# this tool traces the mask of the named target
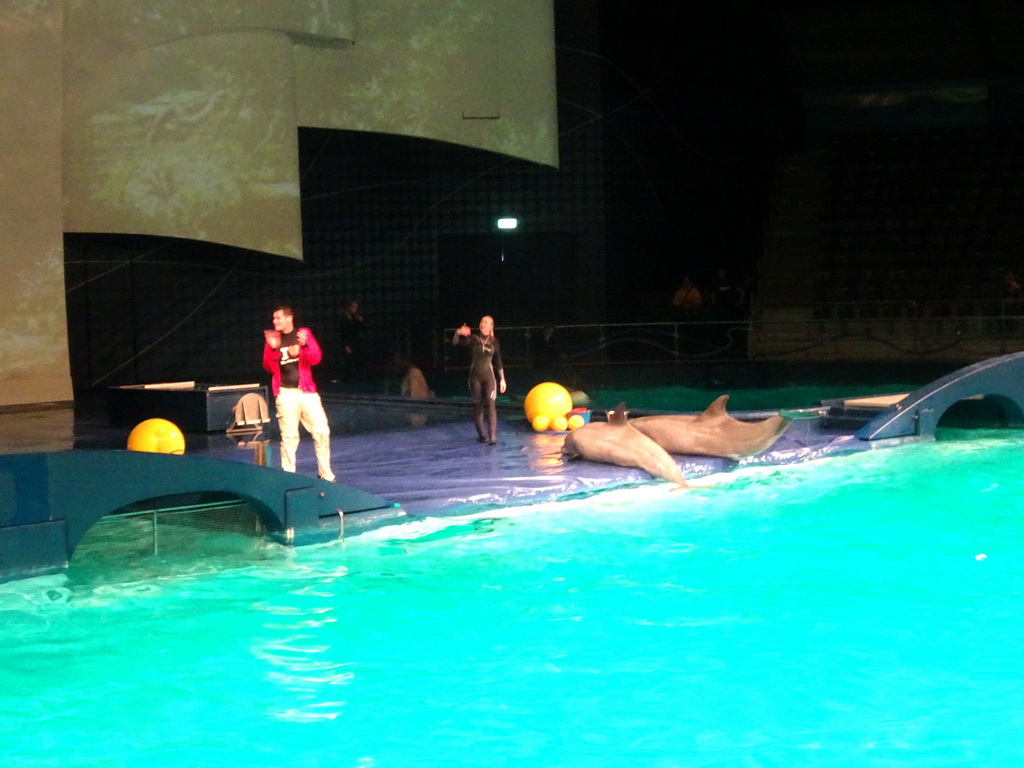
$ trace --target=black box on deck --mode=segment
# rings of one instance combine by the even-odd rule
[[[172,422],[184,432],[205,432],[225,430],[234,423],[234,408],[243,395],[254,393],[261,395],[269,404],[268,387],[260,384],[220,385],[199,384],[193,381],[111,387],[108,391],[108,416],[111,426],[132,427],[149,418],[162,418]]]

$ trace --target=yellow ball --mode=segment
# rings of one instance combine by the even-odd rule
[[[532,419],[531,424],[534,430],[540,432],[547,430],[550,423],[549,417],[543,414],[539,414]]]
[[[533,387],[527,395],[524,403],[524,407],[527,420],[532,423],[534,418],[538,415],[546,415],[551,419],[557,416],[565,416],[573,407],[570,394],[563,386],[552,382],[544,382]]]
[[[568,428],[568,423],[566,417],[563,415],[553,417],[550,422],[550,429],[554,431],[566,431]]]
[[[133,428],[128,438],[127,445],[128,450],[180,455],[184,453],[185,447],[184,437],[180,429],[170,421],[159,418],[152,418],[141,422]]]
[[[585,422],[583,417],[579,414],[574,414],[569,417],[567,424],[569,431],[574,430],[582,426]]]

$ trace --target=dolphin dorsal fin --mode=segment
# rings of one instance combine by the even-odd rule
[[[626,424],[628,411],[626,409],[624,402],[620,402],[613,410],[606,412],[607,420],[609,424],[621,426]]]
[[[704,418],[709,419],[727,416],[726,406],[730,396],[726,394],[716,398],[698,418]]]

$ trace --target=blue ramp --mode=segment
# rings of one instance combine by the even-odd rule
[[[272,537],[285,544],[306,544],[341,539],[348,525],[357,530],[371,526],[372,522],[404,516],[397,504],[357,488],[266,467],[211,458],[113,450],[84,450],[59,452],[0,455],[0,581],[61,571],[66,567],[76,546],[91,526],[107,514],[131,505],[179,494],[221,492],[253,503]]]
[[[883,411],[857,432],[856,437],[865,440],[873,440],[910,437],[933,438],[938,422],[949,407],[964,399],[982,397],[992,400],[999,405],[1009,425],[1015,427],[1024,427],[1024,351],[979,362],[955,371],[917,390]]]

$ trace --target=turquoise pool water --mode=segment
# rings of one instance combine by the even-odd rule
[[[942,441],[717,476],[709,487],[678,493],[658,484],[448,520],[426,520],[357,537],[343,545],[295,549],[222,546],[213,572],[194,561],[161,562],[168,575],[153,576],[154,564],[128,556],[116,565],[76,563],[68,575],[0,585],[0,750],[6,766],[342,766],[346,767],[493,766],[1019,766],[1024,755],[1024,670],[1019,660],[1024,631],[1024,435],[1018,432],[945,432]]]

